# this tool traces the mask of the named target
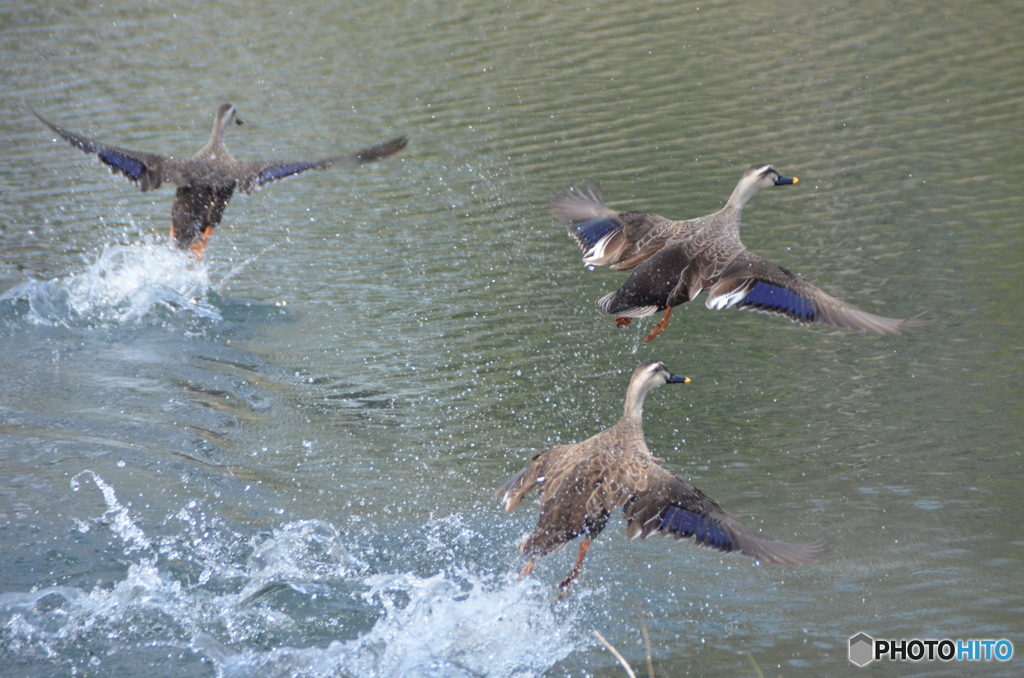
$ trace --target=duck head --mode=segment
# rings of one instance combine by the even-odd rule
[[[772,165],[763,163],[753,165],[744,173],[729,199],[727,206],[736,209],[742,209],[748,200],[761,189],[776,186],[793,185],[799,182],[799,178],[782,176]]]
[[[652,389],[664,384],[685,383],[691,383],[691,378],[675,375],[669,371],[662,362],[655,360],[648,360],[640,364],[633,373],[627,393],[625,405],[625,416],[631,418],[638,418],[642,417],[643,402],[647,393]]]
[[[237,115],[237,109],[233,104],[225,103],[220,106],[215,118],[215,129],[223,133],[232,122],[239,125],[243,125],[243,121]]]

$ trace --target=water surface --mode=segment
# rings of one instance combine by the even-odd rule
[[[223,5],[197,3],[13,5],[0,11],[3,164],[0,168],[0,470],[0,674],[7,675],[622,676],[622,669],[591,633],[596,628],[643,674],[645,624],[657,675],[754,675],[813,676],[852,673],[846,641],[860,630],[879,638],[1007,638],[1023,649],[1021,568],[1022,260],[1024,254],[1022,21],[1015,5],[859,3],[839,8],[739,3],[419,3],[338,5],[303,2]],[[641,342],[653,320],[619,331],[592,303],[622,283],[626,274],[583,268],[577,248],[545,208],[551,189],[573,181],[599,181],[612,205],[683,218],[718,210],[749,163],[769,161],[801,182],[757,195],[745,213],[744,243],[847,301],[881,315],[926,317],[928,327],[899,337],[868,337],[696,304],[677,310],[667,331],[649,347]],[[576,549],[550,557],[520,584],[516,540],[537,520],[534,502],[502,515],[493,491],[531,456],[551,445],[584,439],[618,419],[630,372],[652,356],[694,382],[653,392],[646,407],[647,441],[665,465],[771,536],[795,541],[830,533],[836,546],[827,563],[805,568],[770,567],[665,540],[628,544],[617,517],[591,550],[579,585],[565,604],[553,600]],[[402,133],[412,140],[403,154],[373,166],[304,175],[232,201],[201,265],[165,247],[171,191],[142,194],[36,124],[26,102],[59,124],[121,146],[188,156],[204,142],[217,105],[234,102],[246,124],[228,132],[237,158],[300,158],[352,150]],[[885,675],[1016,675],[1011,664],[875,664]]]

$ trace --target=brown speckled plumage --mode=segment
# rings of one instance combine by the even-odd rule
[[[672,534],[677,540],[693,536],[698,544],[726,552],[737,551],[767,562],[796,565],[816,562],[823,555],[825,543],[793,544],[769,539],[739,521],[702,492],[659,466],[646,444],[642,426],[642,405],[647,391],[666,383],[684,383],[690,380],[672,375],[659,361],[643,361],[633,374],[626,396],[624,416],[614,426],[578,444],[557,446],[540,453],[499,490],[504,510],[511,513],[531,489],[540,488],[541,506],[537,525],[519,544],[520,550],[529,560],[522,574],[531,572],[535,559],[557,551],[578,536],[584,536],[576,566],[560,585],[563,595],[577,575],[590,541],[604,529],[613,509],[622,506],[627,523],[627,536],[632,539],[658,533]]]
[[[796,184],[799,179],[783,177],[768,164],[752,165],[738,183],[723,210],[688,221],[674,221],[655,214],[639,212],[619,212],[604,205],[600,190],[588,185],[559,190],[549,200],[554,217],[567,224],[569,232],[580,244],[587,266],[609,265],[612,270],[635,270],[621,288],[597,301],[599,308],[618,317],[619,326],[628,325],[632,318],[646,317],[664,309],[665,317],[646,339],[651,342],[665,327],[672,308],[691,300],[706,290],[708,308],[719,309],[733,306],[784,316],[801,323],[819,322],[842,329],[874,334],[898,334],[922,323],[918,321],[888,318],[868,313],[832,297],[786,269],[745,249],[739,237],[742,210],[749,199],[764,187]]]

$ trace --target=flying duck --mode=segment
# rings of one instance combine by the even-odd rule
[[[505,512],[513,511],[529,491],[539,487],[541,503],[538,524],[519,544],[519,551],[529,559],[519,576],[523,577],[532,572],[536,559],[558,551],[578,536],[583,536],[575,566],[559,585],[561,599],[578,576],[591,541],[603,530],[614,508],[621,507],[627,521],[626,536],[632,540],[658,533],[672,536],[677,540],[693,537],[697,544],[724,552],[736,551],[766,562],[795,565],[817,562],[824,554],[826,542],[795,544],[774,540],[743,524],[711,498],[662,467],[648,449],[642,426],[642,407],[647,392],[664,384],[690,383],[690,378],[673,375],[660,361],[648,360],[636,367],[627,390],[623,417],[613,426],[580,443],[556,446],[537,455],[499,490]]]
[[[267,184],[311,169],[325,169],[335,166],[352,166],[383,159],[406,147],[407,139],[404,135],[357,152],[309,161],[237,161],[224,144],[224,136],[230,124],[242,124],[233,104],[222,104],[217,112],[209,141],[191,159],[178,159],[153,153],[131,150],[107,145],[61,127],[47,120],[34,110],[29,109],[41,123],[72,145],[87,153],[94,154],[115,173],[120,173],[143,191],[157,189],[165,182],[178,186],[171,213],[171,236],[178,249],[191,250],[197,259],[201,258],[209,235],[220,222],[224,211],[236,188],[250,195]]]
[[[846,330],[882,335],[898,334],[923,322],[890,318],[871,314],[834,298],[783,267],[747,250],[740,240],[741,213],[747,201],[763,188],[797,184],[799,178],[783,176],[769,164],[754,164],[743,174],[725,206],[714,214],[679,222],[655,214],[640,212],[620,212],[604,205],[600,189],[586,184],[556,191],[549,201],[554,217],[568,225],[568,232],[579,242],[586,266],[609,265],[612,270],[635,269],[620,289],[599,299],[596,305],[607,313],[615,315],[620,328],[629,325],[632,318],[648,317],[664,309],[665,315],[645,340],[649,343],[666,328],[672,308],[707,292],[706,306],[713,309],[734,307],[781,315],[803,324],[818,322]]]

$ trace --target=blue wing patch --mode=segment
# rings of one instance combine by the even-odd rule
[[[141,162],[137,160],[112,149],[103,149],[97,154],[100,160],[111,167],[122,172],[132,180],[137,181],[142,177],[146,170],[146,166]]]
[[[810,322],[814,320],[815,316],[813,304],[807,299],[786,288],[758,281],[739,305],[744,306],[752,306],[761,310],[782,313],[795,319]]]
[[[732,542],[727,533],[715,522],[709,518],[676,506],[672,506],[666,511],[658,529],[668,531],[686,537],[695,536],[697,543],[706,544],[722,550],[728,551],[732,550]]]
[[[258,176],[259,183],[262,184],[275,180],[284,178],[301,172],[311,168],[313,165],[308,162],[299,162],[277,165],[262,170]]]
[[[587,249],[591,249],[604,237],[621,226],[616,220],[605,218],[599,218],[577,223],[572,226],[573,231],[577,238],[586,243]]]

